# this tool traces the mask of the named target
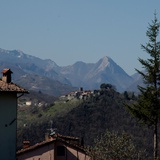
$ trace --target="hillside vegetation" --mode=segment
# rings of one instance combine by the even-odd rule
[[[143,127],[135,121],[128,112],[125,107],[124,103],[133,103],[136,99],[133,93],[123,92],[125,93],[121,94],[114,89],[111,85],[107,86],[103,85],[99,91],[94,94],[87,100],[73,99],[69,101],[56,100],[51,104],[47,106],[37,107],[31,106],[22,108],[20,107],[18,111],[18,139],[17,148],[22,147],[22,141],[27,139],[33,144],[44,140],[45,133],[49,131],[50,128],[56,128],[57,132],[64,135],[74,136],[78,137],[83,138],[85,144],[92,145],[95,138],[105,132],[106,130],[119,132],[120,133],[125,132],[130,135],[135,143],[137,148],[144,150],[146,149],[148,154],[151,155],[152,153],[152,142],[150,136],[152,133],[150,129]]]

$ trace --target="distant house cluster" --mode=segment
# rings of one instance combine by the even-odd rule
[[[63,101],[64,100],[68,101],[76,98],[77,99],[86,100],[95,94],[99,92],[98,90],[92,90],[94,91],[88,90],[83,90],[83,88],[81,88],[77,91],[71,92],[67,94],[60,97]]]
[[[41,101],[43,102],[36,102],[32,100],[26,100],[24,101],[18,101],[18,106],[21,107],[25,107],[29,106],[27,107],[31,106],[35,106],[40,107],[49,105],[48,104],[48,103]]]

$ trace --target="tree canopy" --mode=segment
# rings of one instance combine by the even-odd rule
[[[107,160],[105,159],[112,160],[131,160],[140,158],[140,157],[144,159],[145,157],[145,152],[143,152],[137,151],[137,150],[130,136],[124,132],[120,134],[117,132],[111,132],[107,130],[106,131],[106,132],[97,138],[95,139],[93,147],[86,147],[86,149],[87,153],[91,156],[93,160]]]
[[[138,70],[136,69],[137,72],[142,76],[145,86],[138,86],[140,93],[138,101],[134,105],[128,106],[130,112],[141,122],[150,126],[153,126],[154,130],[154,159],[158,158],[157,157],[158,145],[157,132],[157,128],[158,122],[160,118],[160,44],[158,41],[160,22],[159,24],[156,14],[156,12],[151,24],[149,24],[149,26],[146,32],[146,36],[149,38],[148,43],[145,44],[147,45],[141,45],[142,49],[149,55],[149,58],[145,60],[140,58],[138,59],[144,69],[143,71]]]

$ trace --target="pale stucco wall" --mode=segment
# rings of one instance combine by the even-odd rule
[[[83,160],[91,160],[89,156],[88,156],[84,153],[78,150],[79,149],[75,149],[68,147],[67,148],[67,156],[68,158],[66,159],[71,160],[69,159],[75,160],[73,159],[78,160],[76,159]]]
[[[5,160],[16,160],[16,135],[17,119],[16,121],[17,115],[17,94],[15,93],[7,92],[0,92],[0,159]]]

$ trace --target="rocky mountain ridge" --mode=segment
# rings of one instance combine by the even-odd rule
[[[14,81],[17,81],[22,78],[24,81],[24,76],[27,75],[36,75],[40,78],[35,80],[35,83],[38,83],[42,85],[37,87],[41,90],[41,87],[43,86],[44,87],[43,83],[39,83],[38,81],[43,78],[43,82],[45,82],[44,78],[46,79],[50,79],[49,85],[50,84],[55,83],[55,81],[60,83],[63,88],[65,86],[63,85],[70,86],[70,88],[66,87],[70,90],[66,90],[67,93],[76,87],[77,88],[82,87],[85,89],[98,89],[101,84],[104,83],[109,83],[113,85],[117,88],[118,91],[122,92],[131,86],[134,82],[134,78],[130,76],[118,65],[110,58],[106,56],[102,58],[96,63],[91,63],[77,62],[72,65],[62,67],[57,65],[53,60],[47,59],[43,60],[37,57],[26,54],[21,51],[17,50],[8,50],[0,49],[0,69],[7,68],[11,68],[14,73]],[[28,88],[29,86],[27,85],[32,84],[33,78],[32,80],[28,78],[28,83],[24,83],[23,82],[23,86]],[[21,80],[19,83],[22,84]],[[25,78],[26,82],[27,82],[27,79]],[[30,86],[30,88],[32,88],[33,89],[34,88]],[[65,93],[64,91],[63,94]]]

